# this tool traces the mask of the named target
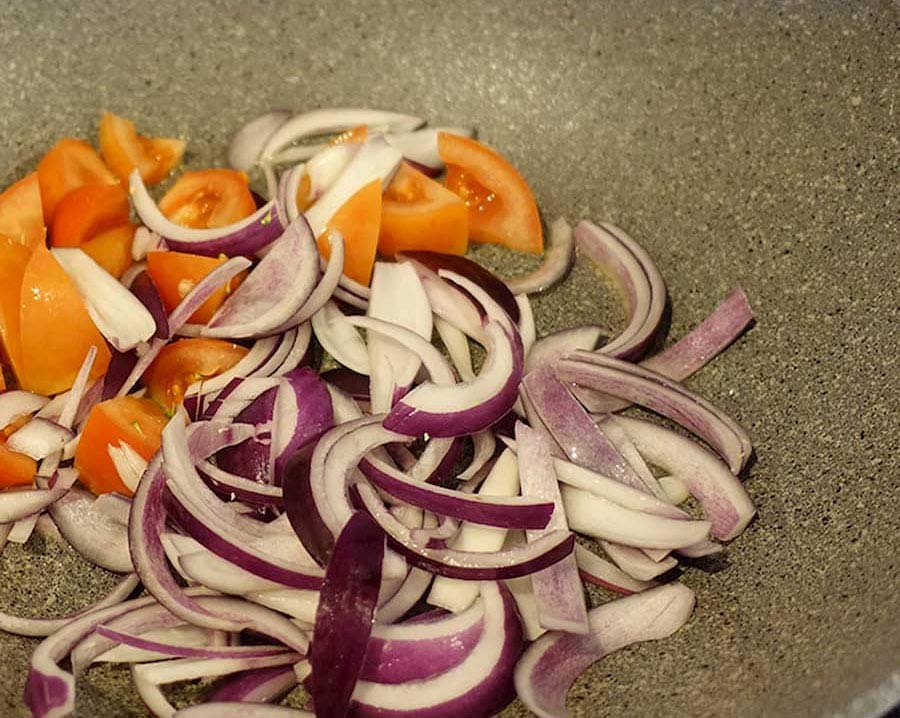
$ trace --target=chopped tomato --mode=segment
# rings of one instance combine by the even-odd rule
[[[7,388],[5,376],[2,364],[0,361],[0,392],[5,391]]]
[[[113,172],[122,182],[127,184],[129,176],[134,169],[139,169],[141,177],[145,183],[152,184],[162,181],[181,161],[186,146],[183,140],[168,138],[150,138],[138,134],[133,122],[108,112],[102,115],[99,127],[100,150],[104,160]]]
[[[78,247],[104,230],[128,221],[130,213],[128,194],[120,185],[88,184],[77,188],[68,193],[58,204],[54,214],[51,231],[51,245],[59,247]]]
[[[184,226],[195,228],[212,228],[226,226],[234,223],[256,211],[256,203],[248,185],[248,179],[245,173],[227,169],[211,169],[199,171],[184,172],[160,202],[159,208],[169,219]]]
[[[47,224],[51,223],[57,206],[64,196],[76,188],[89,184],[117,184],[117,178],[111,173],[93,147],[83,140],[68,138],[60,141],[48,151],[39,163],[37,172],[39,180],[44,219]]]
[[[178,252],[152,251],[147,254],[147,270],[157,289],[168,312],[172,311],[200,280],[228,260],[224,257],[215,258]],[[242,272],[214,292],[190,318],[190,322],[204,324],[209,321],[225,300],[242,282],[247,272]]]
[[[326,230],[318,238],[319,250],[326,258],[330,256],[330,232],[336,228],[343,234],[345,249],[344,275],[362,284],[368,285],[375,259],[380,226],[382,203],[382,187],[380,179],[375,179],[357,192],[338,210],[329,222]]]
[[[132,250],[133,238],[138,225],[126,220],[122,223],[111,227],[97,234],[81,245],[81,249],[95,260],[99,265],[116,278],[120,278],[133,263]]]
[[[21,382],[22,374],[22,359],[20,325],[20,307],[22,282],[31,253],[27,247],[7,237],[0,236],[0,352],[6,365]]]
[[[471,138],[440,132],[438,138],[439,154],[447,166],[445,186],[463,199],[469,208],[469,235],[473,241],[500,244],[511,249],[539,254],[543,251],[543,235],[537,206],[533,194],[519,172],[500,154]]]
[[[41,198],[41,192],[37,173],[34,172],[7,188],[0,196],[0,233],[30,248],[44,241],[46,233]]]
[[[194,383],[218,375],[234,366],[247,354],[248,348],[223,340],[202,338],[189,338],[170,343],[157,356],[144,374],[143,381],[148,390],[148,395],[171,413],[183,402],[185,390]]]
[[[24,454],[12,451],[7,448],[5,441],[0,440],[0,489],[21,486],[27,486],[32,484],[37,471],[36,461]]]
[[[378,248],[381,253],[390,256],[406,250],[425,250],[449,254],[465,254],[468,243],[468,210],[465,204],[458,196],[407,163],[403,162],[384,194]]]
[[[167,422],[167,416],[156,403],[147,399],[125,396],[105,401],[93,407],[84,426],[75,455],[75,467],[79,470],[79,480],[95,494],[117,492],[130,497],[133,493],[122,481],[109,452],[109,446],[118,448],[123,441],[148,461],[159,448],[161,443],[161,433]]]
[[[81,296],[65,272],[47,248],[39,243],[29,258],[21,284],[19,325],[21,354],[21,364],[18,378],[22,389],[46,395],[56,394],[70,388],[90,347],[94,346],[99,350],[90,375],[93,380],[105,373],[110,360],[110,352],[103,338],[91,320]]]

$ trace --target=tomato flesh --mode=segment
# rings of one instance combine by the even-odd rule
[[[178,252],[153,251],[147,254],[147,270],[159,293],[168,312],[172,311],[199,281],[228,260],[224,257],[217,258]],[[193,323],[204,324],[208,322],[226,299],[242,282],[247,272],[242,272],[218,289],[194,312],[189,321]]]
[[[81,249],[90,256],[102,267],[114,277],[120,278],[133,263],[132,250],[133,238],[138,225],[126,221],[98,233],[81,245]]]
[[[44,219],[47,224],[51,224],[57,205],[70,192],[79,187],[90,184],[117,184],[118,180],[109,170],[95,150],[87,142],[77,139],[67,138],[60,141],[44,155],[38,166],[37,172],[39,181]]]
[[[44,242],[46,234],[42,206],[40,186],[37,173],[35,172],[8,187],[0,196],[0,234],[8,237],[29,248],[33,248],[36,244]]]
[[[25,272],[31,253],[27,247],[12,239],[0,235],[0,352],[4,363],[21,382],[22,374],[22,359],[20,321],[21,288]]]
[[[24,454],[10,450],[6,445],[5,441],[0,440],[0,489],[21,486],[28,486],[32,484],[37,471],[36,462],[30,457]]]
[[[214,228],[230,225],[252,214],[258,208],[249,188],[247,174],[229,169],[211,169],[183,173],[160,202],[158,207],[169,219],[184,226],[195,228]]]
[[[122,182],[127,184],[129,176],[134,169],[138,169],[144,182],[148,184],[154,184],[163,180],[181,161],[186,146],[183,140],[168,138],[149,138],[137,133],[134,123],[107,111],[101,118],[99,129],[100,151],[106,163]]]
[[[72,190],[58,203],[54,216],[51,231],[51,245],[59,247],[78,247],[102,231],[127,222],[130,214],[128,195],[120,185],[89,184]]]
[[[376,255],[380,225],[382,201],[382,185],[378,178],[363,187],[340,207],[328,223],[327,228],[317,239],[320,252],[327,258],[330,256],[330,232],[334,230],[340,231],[344,240],[345,252],[344,275],[364,285],[369,285]]]
[[[133,493],[122,481],[109,452],[109,446],[119,447],[121,442],[125,442],[143,458],[148,461],[160,447],[161,433],[167,422],[166,413],[155,403],[147,399],[126,396],[112,399],[96,405],[91,411],[83,429],[75,455],[75,466],[79,473],[79,480],[95,494],[117,492],[130,497]]]

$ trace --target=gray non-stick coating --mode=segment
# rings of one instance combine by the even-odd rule
[[[746,479],[760,515],[711,572],[689,567],[682,579],[697,592],[698,606],[687,627],[667,641],[628,649],[597,664],[576,684],[570,699],[574,716],[873,716],[900,693],[898,443],[898,157],[900,5],[874,2],[484,2],[166,2],[5,2],[0,13],[0,180],[5,184],[32,168],[48,145],[65,134],[94,138],[99,111],[109,109],[133,118],[145,131],[186,137],[190,166],[222,162],[228,137],[243,121],[271,107],[374,106],[413,112],[445,124],[476,125],[482,138],[504,151],[529,179],[546,217],[609,219],[630,231],[654,255],[669,285],[675,338],[697,322],[736,284],[746,288],[758,316],[757,327],[689,384],[746,424],[759,454]],[[8,550],[0,563],[0,605],[35,614],[59,612],[89,598],[102,580],[65,553],[38,542],[25,551]],[[79,717],[143,716],[123,672],[100,668],[80,682]],[[588,320],[595,307],[614,300],[582,270],[577,281],[538,303],[543,328]],[[25,716],[20,695],[30,641],[2,635],[0,639],[0,715]],[[520,706],[503,715],[525,715]]]

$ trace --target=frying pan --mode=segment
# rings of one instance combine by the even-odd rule
[[[507,154],[529,180],[546,217],[607,219],[625,228],[652,253],[669,284],[673,336],[682,335],[738,283],[745,288],[757,312],[757,327],[689,383],[744,423],[755,439],[757,458],[746,478],[760,516],[719,562],[686,571],[683,579],[697,594],[699,604],[689,624],[671,639],[623,650],[593,667],[569,696],[574,716],[875,716],[900,698],[900,598],[897,557],[900,542],[896,457],[900,450],[895,410],[898,400],[898,130],[900,74],[897,49],[900,8],[896,3],[510,2],[403,3],[377,0],[325,3],[175,1],[91,2],[23,2],[0,9],[0,128],[5,148],[0,171],[3,186],[29,169],[52,142],[64,135],[93,137],[101,109],[132,117],[146,132],[187,137],[190,166],[222,163],[229,134],[247,119],[271,107],[372,106],[417,113],[445,125],[476,125],[482,138]],[[9,550],[0,561],[2,606],[43,616],[79,606],[111,584],[53,544],[36,541],[24,551]],[[583,322],[603,307],[612,325],[621,320],[609,294],[584,271],[538,304],[541,330]],[[144,716],[124,672],[100,668],[80,682],[79,717]],[[0,715],[26,716],[20,697],[30,641],[0,634]],[[502,715],[526,715],[518,705]]]

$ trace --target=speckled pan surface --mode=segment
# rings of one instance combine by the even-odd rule
[[[628,230],[654,255],[670,287],[673,337],[685,332],[737,283],[745,287],[759,316],[756,328],[689,384],[744,422],[755,439],[759,458],[746,479],[761,516],[733,546],[715,574],[690,568],[682,579],[697,592],[698,606],[688,626],[670,640],[627,650],[596,665],[570,695],[574,716],[745,716],[750,717],[874,715],[900,692],[900,513],[898,503],[898,319],[900,120],[900,6],[894,3],[510,2],[393,3],[380,0],[323,3],[157,2],[25,2],[0,6],[0,180],[4,185],[33,165],[47,145],[62,135],[92,136],[101,108],[133,117],[144,129],[187,137],[191,164],[221,162],[228,135],[245,120],[268,107],[377,106],[417,113],[445,124],[476,124],[483,138],[505,151],[528,177],[547,217],[610,219]],[[87,599],[105,581],[56,548],[38,543],[0,558],[0,606],[33,613],[61,611]],[[100,668],[81,682],[79,717],[144,716],[122,673]],[[543,328],[582,321],[607,298],[583,269],[579,280],[538,303]],[[0,716],[25,716],[20,696],[30,642],[0,634]],[[525,715],[514,706],[504,716]]]

